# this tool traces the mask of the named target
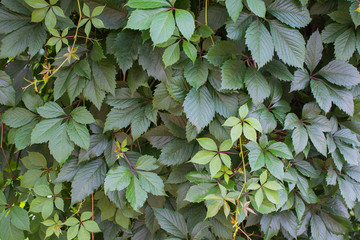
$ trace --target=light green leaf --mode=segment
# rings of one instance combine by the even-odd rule
[[[197,140],[201,147],[205,149],[205,150],[216,151],[214,152],[218,151],[218,148],[216,144],[213,139],[207,138],[199,138],[195,139]]]
[[[162,7],[169,7],[171,6],[169,2],[166,0],[156,0],[152,1],[136,0],[129,0],[126,5],[132,8],[146,9],[150,9]]]
[[[264,190],[260,189],[258,191],[257,190],[255,194],[254,198],[255,196],[255,201],[258,207],[260,207],[261,203],[262,204],[264,197],[263,191]]]
[[[193,44],[185,40],[183,40],[183,49],[186,55],[191,59],[194,64],[197,57],[197,50]]]
[[[250,25],[246,31],[245,40],[246,38],[246,44],[251,52],[253,58],[256,62],[258,64],[258,68],[260,68],[264,65],[271,60],[274,54],[274,46],[272,38],[269,32],[265,26],[258,20],[250,24]]]
[[[151,24],[150,29],[150,34],[151,38],[155,45],[165,42],[171,37],[175,29],[175,22],[174,18],[173,13],[172,11],[164,11],[159,13],[154,17],[154,18]]]
[[[283,189],[283,188],[280,184],[275,181],[270,181],[266,182],[263,186],[264,187],[275,191]]]
[[[194,19],[192,15],[187,11],[182,9],[175,9],[175,16],[176,24],[178,27],[183,36],[189,41],[194,32],[195,28]]]
[[[49,5],[50,4],[43,0],[25,0],[26,3],[30,6],[34,8],[43,8]]]
[[[233,127],[232,128],[230,133],[232,142],[234,143],[236,141],[241,137],[243,131],[242,124],[240,123],[238,124]]]
[[[263,189],[265,193],[265,195],[269,201],[275,204],[279,204],[280,203],[279,200],[278,192],[273,190],[271,190],[267,188],[263,188]]]
[[[136,10],[132,12],[128,20],[127,24],[125,28],[128,28],[136,30],[144,30],[149,29],[153,20],[158,13],[169,10],[165,8],[157,8],[159,9],[147,10]]]
[[[166,68],[167,67],[170,66],[177,62],[180,58],[180,49],[179,42],[176,42],[176,43],[166,48],[162,57],[164,63]]]
[[[204,165],[210,162],[217,154],[217,153],[212,151],[202,150],[195,154],[193,158],[189,161],[191,162]]]
[[[219,156],[220,155],[216,155],[210,162],[209,166],[210,172],[212,178],[220,171],[222,164],[221,165],[221,160]]]
[[[245,137],[250,140],[256,142],[257,138],[257,135],[255,129],[248,124],[246,123],[244,123],[243,126],[243,132]]]
[[[230,139],[226,139],[228,140],[223,141],[220,146],[219,149],[221,151],[227,151],[231,149],[233,144],[232,145],[232,141]]]
[[[135,211],[139,211],[139,210],[143,205],[147,198],[147,194],[143,189],[140,184],[139,180],[133,175],[129,184],[126,190],[126,198]]]

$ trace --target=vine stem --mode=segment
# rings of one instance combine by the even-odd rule
[[[208,0],[205,0],[205,24],[207,27],[208,23]],[[214,46],[214,41],[211,35],[210,37],[211,41]]]
[[[123,153],[124,157],[124,158],[127,162],[133,174],[135,171],[135,170],[132,166],[130,162],[125,153]]]

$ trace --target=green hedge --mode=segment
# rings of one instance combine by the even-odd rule
[[[192,239],[305,239],[324,240],[357,238],[360,213],[360,77],[358,69],[360,61],[360,4],[353,0],[78,0],[2,0],[0,4],[0,98],[1,127],[0,176],[0,240],[45,239],[110,239],[158,240]]]

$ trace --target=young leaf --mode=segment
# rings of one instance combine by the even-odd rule
[[[170,66],[177,62],[180,58],[180,49],[179,42],[177,42],[172,45],[166,48],[162,57],[164,63],[166,68],[167,67]]]
[[[171,37],[175,29],[175,22],[174,18],[173,13],[172,11],[164,11],[159,13],[154,17],[154,18],[151,24],[150,29],[150,34],[151,38],[155,45],[165,42]]]
[[[189,41],[194,32],[195,28],[194,19],[192,15],[187,11],[182,9],[175,9],[175,16],[176,24],[178,27],[183,36]]]

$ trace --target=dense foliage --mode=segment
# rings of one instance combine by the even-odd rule
[[[0,111],[1,115],[0,194],[0,240],[43,239],[172,239],[305,239],[324,240],[356,238],[360,214],[360,75],[358,69],[360,61],[360,2],[352,0],[61,0],[0,0]]]

